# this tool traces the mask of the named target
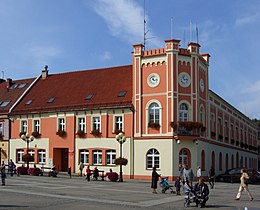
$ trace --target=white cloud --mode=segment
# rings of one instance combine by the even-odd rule
[[[260,80],[257,81],[247,87],[245,87],[245,90],[244,88],[243,93],[249,93],[253,94],[258,93],[260,96]]]
[[[50,63],[50,60],[54,58],[59,56],[61,54],[61,50],[57,48],[50,46],[39,46],[35,47],[31,47],[27,53],[33,58],[36,66],[40,66],[42,67],[46,64]]]
[[[94,5],[94,9],[96,13],[102,17],[106,22],[112,35],[124,40],[130,43],[130,44],[134,44],[143,43],[144,24],[143,8],[134,1],[132,0],[96,0]],[[147,25],[147,31],[149,30],[148,36],[153,38],[149,40],[149,44],[153,47],[157,47],[162,46],[161,41],[153,33],[151,29],[150,30]],[[150,18],[146,17],[147,21]]]
[[[104,53],[103,51],[103,55],[102,53],[100,57],[102,59],[100,60],[108,61],[106,60],[111,60],[112,57],[110,52],[106,51]]]
[[[255,13],[253,14],[249,14],[243,17],[240,17],[236,19],[235,24],[236,26],[240,26],[256,22],[257,21],[259,21],[260,15],[260,13]]]

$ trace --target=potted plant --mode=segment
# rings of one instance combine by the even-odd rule
[[[107,176],[110,181],[115,182],[117,181],[119,177],[117,173],[115,172],[110,172],[106,174],[108,175]]]
[[[115,128],[114,133],[118,135],[119,133],[123,133],[125,132],[121,130],[123,129],[116,129]]]
[[[116,165],[127,165],[128,161],[126,158],[116,158],[114,162]]]
[[[173,122],[171,122],[170,125],[175,131],[177,128],[177,123]]]
[[[82,130],[78,130],[77,133],[78,136],[81,137],[85,137],[86,133]]]
[[[91,131],[91,134],[95,136],[97,136],[101,135],[101,131],[100,133],[99,129],[95,129]]]
[[[148,125],[148,127],[158,129],[160,128],[160,124],[155,122],[149,122]]]
[[[25,162],[33,162],[34,161],[34,157],[29,154],[25,154],[22,156],[22,160]]]
[[[39,138],[41,134],[37,131],[33,131],[35,132],[32,132],[32,136],[36,137],[34,138]]]
[[[60,129],[56,132],[56,136],[57,135],[61,137],[65,137],[66,135],[66,131]]]

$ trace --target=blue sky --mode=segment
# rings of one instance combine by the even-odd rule
[[[0,71],[4,71],[4,78],[18,79],[38,76],[45,65],[49,65],[50,73],[55,73],[86,69],[91,69],[131,64],[132,44],[143,43],[143,30],[144,0],[46,0],[42,1],[30,0],[0,0]],[[260,39],[260,0],[220,0],[216,1],[200,0],[146,0],[147,38],[147,49],[164,47],[164,40],[171,39],[171,19],[173,23],[173,37],[182,40],[181,45],[185,46],[190,39],[189,30],[192,21],[192,41],[196,41],[195,30],[197,23],[199,30],[199,42],[201,46],[201,53],[209,53],[211,57],[209,70],[210,74],[210,89],[215,92],[242,112],[252,118],[260,118],[260,65],[259,61]],[[185,44],[184,41],[184,30],[185,32]]]

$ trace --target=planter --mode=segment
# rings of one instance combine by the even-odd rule
[[[35,132],[32,132],[32,136],[36,138],[39,138],[41,134],[37,131],[33,131]]]
[[[34,157],[28,154],[24,154],[22,157],[22,160],[25,162],[33,162],[34,161]]]
[[[29,168],[27,172],[29,175],[38,176],[42,173],[40,168]]]
[[[78,136],[81,137],[85,137],[86,133],[84,131],[80,130],[78,130],[77,133]]]
[[[126,158],[118,158],[116,159],[115,159],[114,163],[117,165],[127,165],[128,161]]]
[[[153,122],[149,122],[148,125],[148,127],[156,129],[159,129],[160,128],[160,124],[158,123]]]
[[[61,137],[65,137],[67,134],[66,135],[66,131],[62,130],[59,130],[56,132],[56,136],[57,135]]]
[[[115,129],[114,132],[117,136],[119,133],[123,133],[125,132],[121,130],[123,129]]]
[[[100,133],[99,129],[95,130],[93,130],[92,129],[91,134],[95,136],[100,136],[101,135],[101,131]]]
[[[107,174],[108,179],[113,182],[116,182],[118,179],[118,174],[115,172],[111,172]]]
[[[23,166],[19,166],[21,167],[17,167],[17,174],[20,175],[27,175],[28,173],[27,172],[27,168]]]

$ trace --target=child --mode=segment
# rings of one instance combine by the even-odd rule
[[[177,180],[175,181],[176,195],[181,195],[180,192],[181,184],[180,177],[177,177]]]

